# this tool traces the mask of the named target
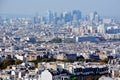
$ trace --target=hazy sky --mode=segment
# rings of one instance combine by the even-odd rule
[[[58,12],[67,11],[75,9],[77,9],[81,10],[84,15],[91,13],[89,12],[97,11],[100,15],[105,16],[120,16],[120,0],[0,0],[0,14],[20,14],[29,15],[33,15],[37,12],[41,14],[43,14],[48,10],[50,10]]]

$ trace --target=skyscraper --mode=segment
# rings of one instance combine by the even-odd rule
[[[90,20],[91,24],[94,23],[98,23],[99,21],[99,16],[97,12],[93,12],[91,13],[90,14]]]
[[[40,23],[39,14],[37,12],[34,18],[34,24],[36,24]]]
[[[52,12],[52,16],[51,20],[53,21],[50,21],[54,24],[57,24],[57,13],[56,12]]]
[[[77,20],[76,21],[80,20],[82,16],[81,15],[81,11],[77,10],[73,10],[72,12],[73,20]]]
[[[90,21],[93,21],[95,19],[95,15],[97,15],[97,12],[94,12],[90,13]]]
[[[100,18],[98,14],[96,14],[94,18],[94,21],[96,24],[99,23]]]
[[[63,17],[65,22],[69,22],[72,21],[72,17],[71,12],[63,12]]]
[[[46,21],[47,23],[51,23],[53,17],[53,13],[49,10],[48,9],[46,17]]]
[[[72,21],[74,22],[72,22],[74,26],[78,26],[79,25],[79,21],[81,18],[81,11],[77,10],[73,10],[72,13]]]

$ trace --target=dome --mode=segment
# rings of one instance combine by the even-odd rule
[[[100,80],[114,80],[112,78],[103,76],[100,78],[98,79]]]
[[[44,70],[41,74],[41,80],[52,80],[52,75],[48,70]]]

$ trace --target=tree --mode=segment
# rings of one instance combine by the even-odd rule
[[[1,65],[2,69],[4,69],[8,67],[6,66],[14,65],[15,60],[14,62],[14,60],[10,58],[6,58],[1,64],[3,65]]]
[[[85,80],[92,80],[92,78],[88,78]]]
[[[22,63],[22,61],[18,59],[15,60],[15,65],[18,65]]]
[[[0,63],[0,69],[4,69],[11,65],[17,65],[22,63],[22,61],[18,59],[16,60],[13,59],[9,57],[8,57],[1,62]]]
[[[75,77],[67,79],[68,80],[79,80]]]
[[[61,38],[57,38],[56,41],[57,43],[61,43],[62,41],[62,39]]]
[[[62,39],[60,38],[55,38],[49,42],[56,43],[61,43],[62,41]]]
[[[102,62],[107,63],[108,63],[108,58],[107,58],[103,60],[102,61]]]
[[[70,40],[69,39],[68,43],[74,43],[74,41]]]
[[[97,77],[92,80],[98,80],[100,78],[98,77]]]
[[[0,62],[0,69],[2,69],[2,62]]]

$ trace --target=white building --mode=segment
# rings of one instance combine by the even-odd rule
[[[41,75],[41,80],[53,80],[52,74],[47,70],[46,70],[42,72]]]

